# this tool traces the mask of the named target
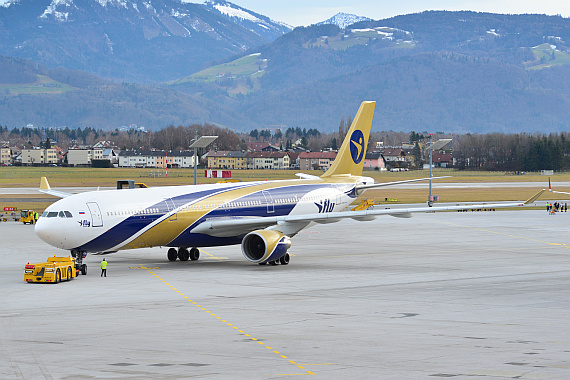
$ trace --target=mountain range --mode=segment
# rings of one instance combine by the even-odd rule
[[[126,81],[149,82],[171,80],[202,68],[209,62],[225,58],[270,41],[291,30],[291,28],[233,4],[221,1],[209,1],[203,4],[185,3],[175,0],[10,0],[0,8],[0,54],[22,58],[53,67],[62,66],[71,69],[83,70],[110,79]]]
[[[0,10],[0,53],[0,124],[19,126],[29,123],[44,125],[92,126],[106,128],[135,123],[154,128],[193,122],[210,122],[242,131],[274,124],[331,131],[337,130],[340,119],[353,114],[362,100],[378,100],[373,128],[379,130],[470,132],[552,132],[569,130],[570,88],[570,20],[557,16],[535,15],[505,15],[485,13],[432,11],[375,20],[349,15],[339,15],[314,26],[293,28],[231,3],[218,1],[195,4],[169,0],[9,0]]]

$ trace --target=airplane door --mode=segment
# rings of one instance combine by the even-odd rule
[[[167,208],[168,211],[171,211],[175,209],[175,205],[173,200],[170,198],[166,198],[165,201]],[[170,221],[176,221],[177,219],[177,213],[173,213],[169,218]]]
[[[331,186],[333,194],[333,197],[331,197],[331,201],[332,199],[335,203],[335,206],[332,208],[339,206],[341,202],[341,193],[339,189],[336,186],[332,185]]]
[[[99,207],[97,203],[95,202],[86,202],[87,206],[90,212],[92,218],[92,222],[91,226],[94,227],[101,227],[103,226],[102,215]]]
[[[274,211],[274,205],[273,200],[271,195],[268,191],[264,190],[263,189],[262,193],[265,199],[265,200],[267,207],[267,213],[273,213]]]

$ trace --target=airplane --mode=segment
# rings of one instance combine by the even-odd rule
[[[566,192],[564,192],[556,191],[552,190],[550,177],[549,178],[549,192],[553,193],[562,194],[570,195],[570,193]]]
[[[424,178],[375,184],[373,178],[361,176],[375,105],[375,101],[365,101],[361,105],[333,164],[323,175],[297,174],[298,179],[230,183],[95,191],[73,194],[52,190],[46,178],[42,177],[39,191],[63,198],[48,207],[42,214],[35,227],[36,234],[49,245],[69,251],[76,260],[77,269],[86,275],[87,267],[81,262],[87,253],[103,254],[145,247],[168,247],[167,258],[171,261],[199,260],[199,247],[223,246],[241,244],[242,253],[249,262],[257,264],[288,265],[290,257],[291,238],[304,229],[313,225],[336,222],[346,218],[362,221],[371,221],[382,215],[407,218],[418,212],[426,212],[477,209],[482,205],[434,207],[418,207],[399,209],[370,209],[352,212],[351,205],[365,190],[399,184],[436,179],[441,177]],[[521,206],[533,202],[541,193],[524,202],[504,203],[484,205],[492,208]]]

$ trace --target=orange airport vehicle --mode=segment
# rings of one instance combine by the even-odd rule
[[[69,257],[55,257],[49,257],[46,263],[38,263],[32,264],[28,263],[25,267],[24,280],[27,282],[34,282],[57,283],[62,281],[62,279],[69,281],[78,275],[78,270],[75,269],[75,263],[73,258]]]

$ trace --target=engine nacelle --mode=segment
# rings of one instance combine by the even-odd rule
[[[248,261],[255,263],[263,263],[277,260],[286,254],[291,245],[291,241],[289,237],[277,231],[271,230],[257,230],[247,234],[243,239],[241,245],[243,254]]]

